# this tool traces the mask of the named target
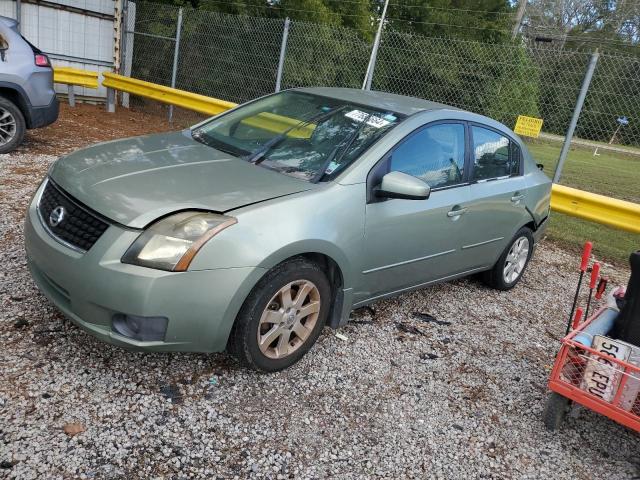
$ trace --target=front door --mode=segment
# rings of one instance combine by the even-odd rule
[[[398,171],[412,175],[428,183],[432,190],[429,198],[425,200],[380,199],[370,196],[366,209],[363,268],[361,274],[360,291],[356,293],[356,302],[366,300],[453,275],[465,270],[465,266],[460,260],[460,248],[466,224],[465,214],[469,199],[469,191],[465,175],[465,125],[461,122],[438,122],[418,129],[400,142],[372,171],[370,175],[376,177],[368,187],[374,187],[385,172]]]

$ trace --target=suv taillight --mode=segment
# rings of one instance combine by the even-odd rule
[[[51,67],[51,64],[48,57],[46,55],[42,54],[35,54],[35,65],[41,67]]]

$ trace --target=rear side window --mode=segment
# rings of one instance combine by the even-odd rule
[[[520,160],[521,156],[519,147],[508,138],[492,130],[472,125],[471,129],[473,141],[473,176],[472,180],[477,181],[487,180],[520,174]]]

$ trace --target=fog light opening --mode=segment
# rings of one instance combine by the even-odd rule
[[[164,317],[146,317],[116,313],[112,319],[112,330],[117,333],[126,337],[140,341],[164,341],[168,324],[168,318]]]

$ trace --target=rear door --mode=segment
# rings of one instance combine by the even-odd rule
[[[493,265],[518,229],[533,219],[526,209],[525,200],[527,193],[526,184],[523,174],[522,155],[518,144],[502,132],[481,124],[470,123],[469,127],[471,151],[470,198],[467,214],[467,229],[462,247],[462,258],[471,266],[476,267]]]

